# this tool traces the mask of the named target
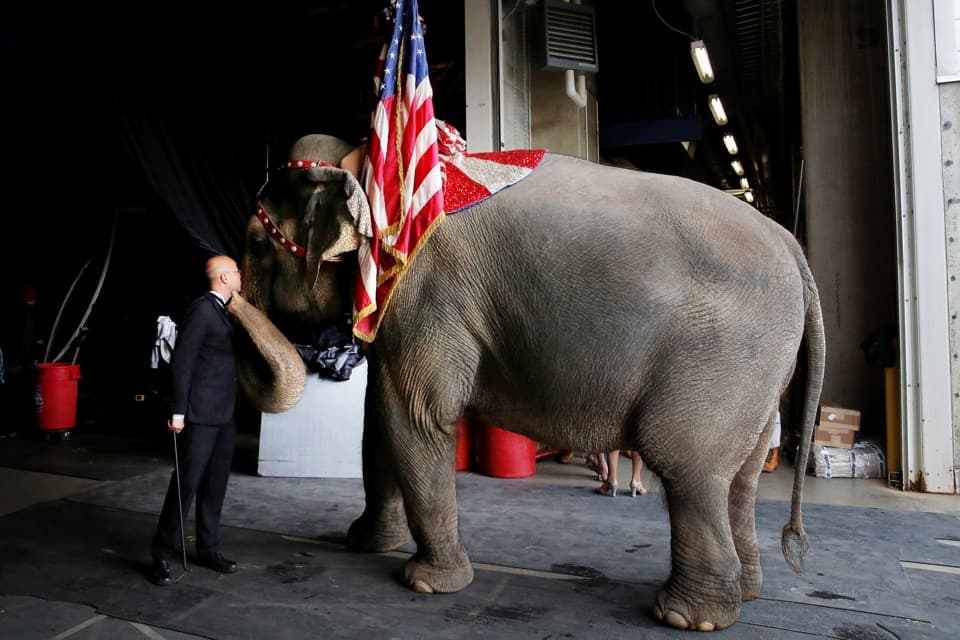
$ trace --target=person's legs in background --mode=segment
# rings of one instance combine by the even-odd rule
[[[641,479],[641,474],[643,467],[643,463],[639,452],[635,450],[631,450],[629,453],[632,461],[632,477],[630,482],[631,496],[636,496],[638,493],[642,495],[646,493],[646,490],[643,485]]]
[[[612,497],[615,497],[618,486],[617,477],[618,468],[619,450],[613,450],[606,454],[607,461],[606,466],[607,468],[606,479],[601,486],[595,490],[596,493]],[[604,454],[600,452],[599,456],[602,462]]]
[[[781,438],[781,422],[780,413],[778,409],[775,416],[774,432],[771,441],[771,445],[764,464],[762,468],[763,472],[772,472],[777,469],[779,461],[779,449]]]

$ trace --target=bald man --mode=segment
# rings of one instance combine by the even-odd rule
[[[180,479],[180,507],[185,517],[196,496],[196,563],[224,574],[237,571],[237,563],[225,558],[220,549],[220,517],[232,460],[236,435],[234,417],[237,383],[233,341],[233,325],[225,310],[235,292],[241,290],[241,275],[234,260],[226,256],[214,256],[207,261],[206,270],[210,291],[189,304],[179,328],[171,364],[172,384],[172,414],[167,427],[177,433]],[[172,583],[170,563],[182,554],[177,482],[175,471],[169,485],[152,546],[153,564],[150,578],[158,586]]]

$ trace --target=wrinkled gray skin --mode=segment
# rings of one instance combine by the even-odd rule
[[[453,592],[470,584],[474,573],[458,533],[454,467],[456,418],[467,410],[540,442],[576,450],[636,449],[664,482],[671,524],[672,572],[655,602],[654,615],[677,628],[709,630],[727,627],[737,620],[741,602],[758,596],[762,579],[754,517],[758,477],[770,443],[775,405],[792,376],[801,339],[806,336],[809,372],[790,523],[783,529],[784,557],[796,570],[806,544],[800,513],[803,474],[822,377],[825,345],[817,290],[800,247],[788,232],[738,199],[686,179],[611,168],[549,153],[538,169],[520,183],[442,223],[403,276],[368,353],[370,363],[363,447],[366,510],[350,527],[348,541],[356,549],[383,552],[415,539],[418,551],[407,563],[402,580],[417,592]],[[336,268],[321,268],[318,253],[352,223],[343,201],[343,182],[309,169],[275,174],[262,200],[288,236],[309,249],[306,261],[288,254],[251,219],[244,262],[245,296],[289,333],[330,320],[351,304],[336,278],[352,283],[357,258],[350,252]],[[300,140],[290,156],[338,162],[351,147],[322,135]],[[244,376],[242,383],[255,403],[273,410],[288,380],[279,374],[267,381]],[[243,323],[253,335],[260,332],[260,314]],[[265,349],[276,360],[281,344]]]

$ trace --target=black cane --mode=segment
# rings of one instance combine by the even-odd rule
[[[178,498],[178,510],[181,538],[181,544],[183,568],[185,572],[189,571],[187,567],[185,544],[185,538],[183,517],[179,467],[177,445],[177,432],[173,430],[175,470]]]

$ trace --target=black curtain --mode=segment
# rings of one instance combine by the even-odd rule
[[[144,111],[135,105],[126,105],[120,115],[120,135],[123,148],[133,161],[142,169],[145,182],[167,207],[195,244],[209,254],[226,254],[238,259],[242,250],[245,224],[252,212],[257,188],[254,184],[257,164],[264,165],[264,160],[256,157],[257,144],[230,140],[227,132],[219,131],[209,122],[194,124],[177,123]]]

